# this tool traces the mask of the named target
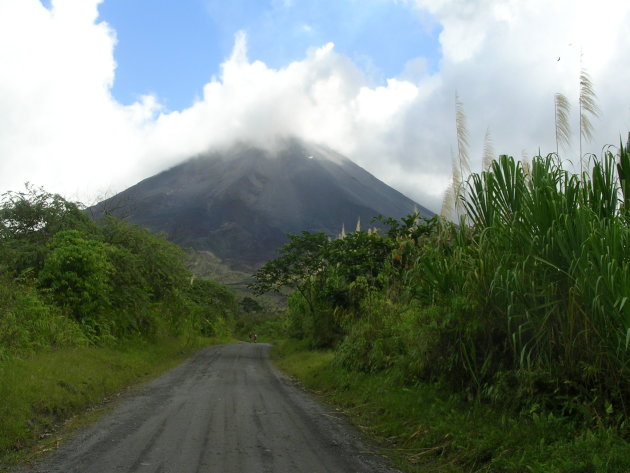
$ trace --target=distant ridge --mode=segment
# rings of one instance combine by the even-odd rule
[[[382,215],[396,218],[410,214],[416,209],[425,217],[433,213],[385,184],[341,154],[322,146],[311,144],[295,139],[286,139],[274,153],[242,142],[224,151],[204,154],[140,182],[117,195],[100,203],[92,209],[93,214],[111,213],[157,232],[165,233],[170,240],[184,247],[211,252],[235,269],[253,269],[274,257],[278,248],[286,241],[286,233],[298,233],[302,231],[323,232],[336,236],[344,226],[346,231],[355,230],[358,219],[366,230],[373,216]]]

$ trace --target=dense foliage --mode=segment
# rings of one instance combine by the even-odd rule
[[[108,343],[133,337],[157,339],[163,335],[221,335],[227,333],[236,307],[236,297],[225,288],[211,281],[194,279],[186,267],[186,255],[175,245],[141,228],[111,217],[95,222],[76,204],[42,190],[27,186],[26,191],[5,193],[0,202],[0,360],[47,347]]]
[[[298,290],[289,295],[289,335],[310,340],[312,346],[335,347],[335,363],[349,371],[373,373],[388,371],[402,384],[436,383],[472,399],[502,403],[506,407],[527,412],[549,412],[593,426],[609,426],[628,436],[627,416],[630,410],[630,153],[621,146],[618,156],[607,150],[601,159],[593,159],[590,171],[578,175],[565,170],[555,155],[535,157],[530,167],[507,156],[498,157],[486,172],[471,175],[462,188],[458,204],[462,217],[458,225],[436,218],[426,220],[413,215],[401,220],[381,219],[389,229],[377,235],[358,231],[342,239],[330,240],[322,235],[293,236],[277,258],[256,272],[253,289],[262,292],[288,286]]]

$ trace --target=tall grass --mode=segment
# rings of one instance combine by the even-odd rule
[[[629,428],[625,420],[630,411],[630,209],[629,201],[630,153],[622,146],[617,156],[609,148],[600,159],[593,159],[591,170],[577,175],[565,169],[556,154],[535,157],[529,166],[505,154],[492,162],[487,171],[472,174],[463,185],[460,200],[464,225],[444,223],[428,226],[416,240],[397,235],[394,253],[404,254],[382,269],[389,279],[383,291],[370,293],[361,299],[357,313],[336,353],[336,363],[352,371],[375,372],[394,369],[405,382],[439,381],[476,398],[504,402],[519,409],[528,409],[535,403],[562,415],[577,416],[584,421]],[[335,307],[335,312],[340,317],[344,307]]]
[[[498,344],[479,356],[497,358],[489,364],[530,373],[544,373],[560,391],[585,394],[592,389],[604,396],[610,412],[613,400],[625,411],[630,378],[630,234],[625,190],[628,185],[629,152],[621,146],[618,163],[612,151],[605,152],[602,158],[593,162],[591,172],[577,175],[567,172],[553,155],[533,159],[530,176],[525,173],[522,164],[505,155],[493,162],[490,171],[471,175],[461,200],[472,223],[474,247],[469,261],[477,270],[468,271],[463,286],[483,315],[477,316],[478,322],[492,325]],[[476,379],[492,373],[473,372],[476,365],[469,364],[470,376]],[[471,352],[472,346],[461,346],[462,352]]]

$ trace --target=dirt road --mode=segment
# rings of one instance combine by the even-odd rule
[[[61,472],[66,473],[200,473],[204,472],[231,473],[308,473],[393,472],[380,457],[366,452],[356,433],[341,421],[336,413],[320,405],[269,366],[268,345],[243,343],[206,349],[188,361],[144,386],[138,393],[124,400],[94,426],[82,432],[43,463],[27,471],[41,473]]]

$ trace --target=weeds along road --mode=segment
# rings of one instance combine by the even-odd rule
[[[136,393],[121,401],[113,411],[105,416],[95,425],[83,431],[40,464],[20,471],[78,473],[198,473],[207,472],[230,473],[304,473],[393,472],[380,457],[367,452],[357,433],[342,422],[334,412],[320,405],[270,366],[268,355],[269,345],[243,343],[208,348],[181,365],[144,386]]]

